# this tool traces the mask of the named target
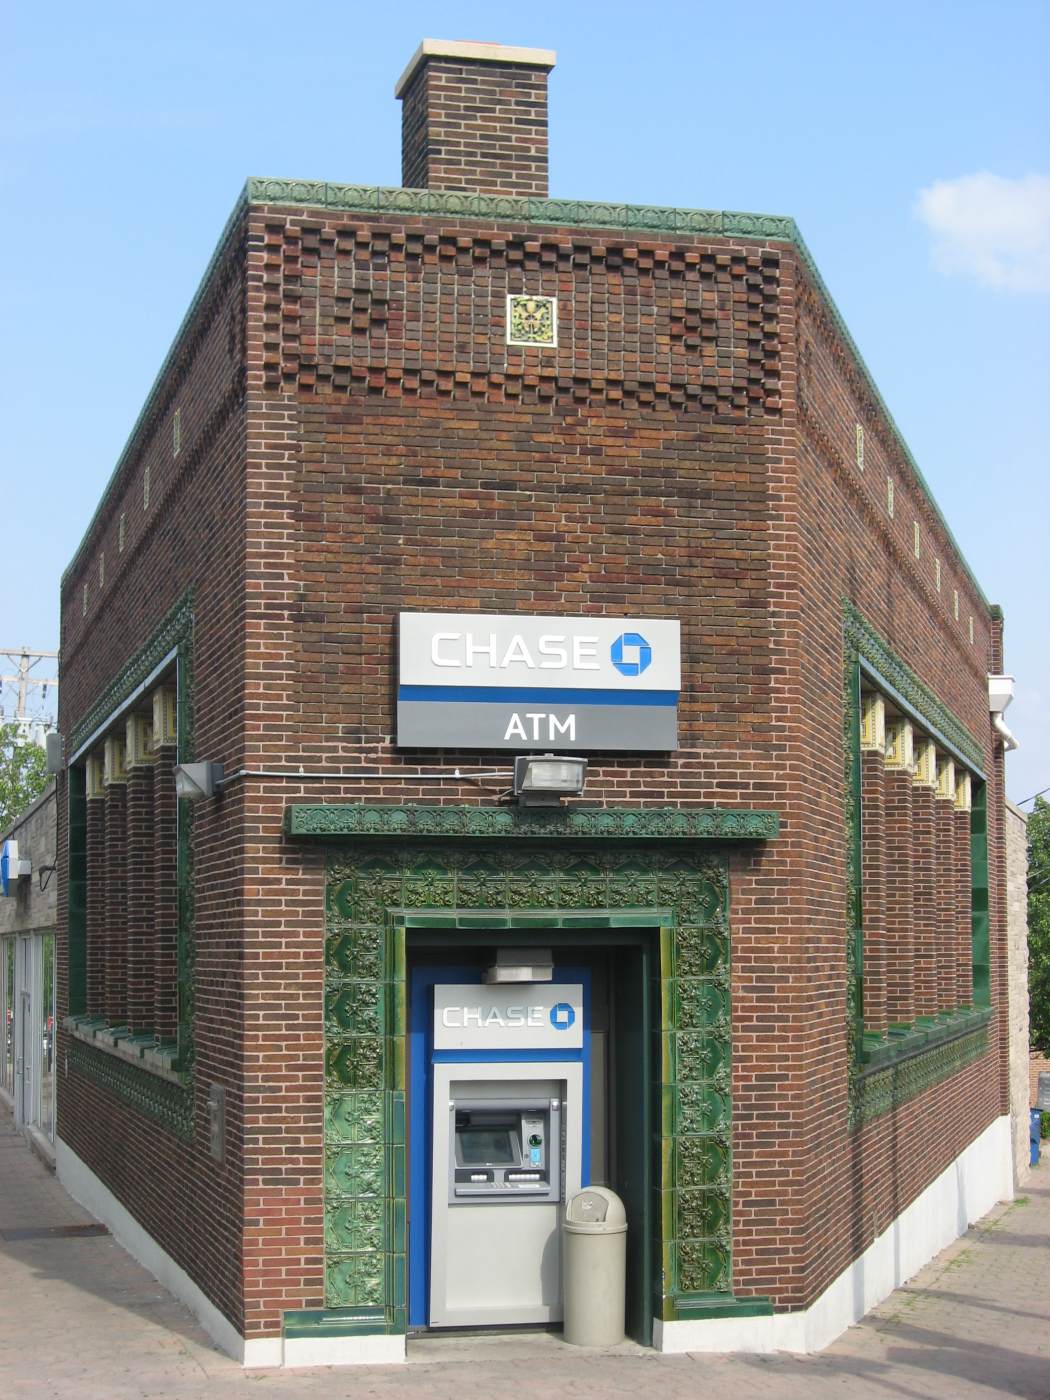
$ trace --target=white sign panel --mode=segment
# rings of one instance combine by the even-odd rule
[[[576,618],[525,615],[406,613],[400,615],[398,715],[398,743],[403,746],[541,749],[601,749],[668,750],[677,746],[677,702],[681,684],[680,623],[674,619]]]
[[[577,1050],[583,1046],[583,988],[581,984],[529,984],[509,985],[447,984],[434,987],[434,1050],[554,1049]]]

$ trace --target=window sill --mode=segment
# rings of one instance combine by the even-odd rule
[[[153,1034],[132,1035],[125,1027],[113,1027],[100,1018],[79,1015],[65,1018],[63,1026],[73,1037],[104,1053],[112,1055],[169,1082],[182,1086],[189,1082],[189,1076],[176,1068],[178,1052],[176,1047],[158,1044]]]
[[[909,1026],[893,1029],[882,1035],[865,1034],[860,1056],[861,1076],[881,1070],[911,1058],[929,1049],[964,1036],[988,1024],[991,1018],[991,1009],[967,1007],[933,1017],[921,1017]]]

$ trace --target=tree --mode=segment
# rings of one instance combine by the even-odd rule
[[[49,780],[45,751],[21,733],[17,723],[0,724],[0,831],[5,831],[20,814],[43,790]]]
[[[1038,796],[1027,824],[1028,856],[1028,921],[1030,1024],[1030,1045],[1045,1055],[1050,1055],[1050,803]]]

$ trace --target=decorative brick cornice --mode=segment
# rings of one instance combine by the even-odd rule
[[[643,232],[782,241],[794,245],[844,347],[858,370],[872,412],[881,414],[896,445],[985,607],[991,607],[971,570],[822,277],[792,217],[769,214],[571,200],[557,200],[387,187],[349,185],[273,178],[249,178],[242,199],[247,205],[296,205],[382,216],[432,216],[572,228],[611,229],[626,235]]]
[[[544,224],[556,227],[609,228],[628,233],[638,230],[784,240],[799,245],[801,241],[794,220],[786,216],[654,206],[389,187],[363,186],[281,179],[250,178],[244,195],[249,204],[293,204],[359,213],[430,216],[508,221],[523,224]]]
[[[628,235],[638,232],[708,235],[715,237],[782,241],[795,246],[812,282],[828,308],[833,324],[861,373],[873,401],[883,416],[918,484],[943,527],[981,600],[991,608],[949,529],[918,466],[885,403],[793,219],[789,216],[570,200],[557,200],[251,177],[236,202],[200,284],[80,545],[63,576],[63,585],[74,568],[140,432],[158,404],[169,373],[177,364],[197,315],[228,252],[243,214],[253,205],[293,205],[399,217],[407,215],[514,222],[555,227],[613,229]]]
[[[772,840],[780,833],[778,812],[713,808],[583,808],[531,810],[508,807],[439,806],[338,804],[319,805],[293,804],[285,809],[285,831],[289,837],[338,840],[350,837],[416,838],[420,837],[517,838],[568,837],[590,839],[708,840],[713,841]]]

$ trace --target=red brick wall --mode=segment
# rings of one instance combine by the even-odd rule
[[[804,600],[802,650],[808,684],[795,735],[808,777],[790,796],[791,824],[801,827],[799,858],[793,868],[806,923],[797,965],[806,981],[805,1007],[789,1033],[798,1043],[806,1089],[799,1191],[808,1234],[800,1263],[797,1302],[810,1302],[1006,1105],[997,1086],[1006,1057],[1006,1034],[993,1023],[990,1055],[889,1115],[880,1117],[852,1135],[847,1132],[843,910],[842,600],[849,597],[887,642],[984,745],[990,813],[1003,802],[1000,766],[992,748],[985,675],[996,666],[990,619],[857,372],[802,268],[784,290],[793,303],[800,376],[785,416],[799,425],[797,462],[801,553],[793,583]],[[994,912],[992,1003],[1005,1005],[1003,917]],[[990,820],[989,847],[992,883],[1002,889],[1002,841],[995,822]],[[865,469],[856,463],[856,422],[865,425]],[[894,477],[894,513],[887,512],[886,476]],[[914,552],[913,521],[920,522],[920,558]],[[892,822],[890,786],[886,787],[887,830]],[[746,1270],[746,1256],[737,1249],[738,1273]],[[941,589],[936,587],[935,559],[941,559]],[[954,617],[954,590],[959,592],[959,620]],[[928,938],[921,922],[916,937]]]
[[[244,307],[243,230],[236,231],[137,430],[63,586],[60,728],[68,737],[189,587],[194,589],[195,743],[204,756],[219,752],[236,765],[242,749],[244,517]],[[61,1030],[56,1062],[63,1077],[58,1100],[58,1133],[238,1327],[243,1309],[241,1276],[240,1047],[242,967],[237,909],[244,880],[235,794],[211,823],[207,813],[198,822],[195,840],[196,962],[196,1131],[187,1143],[70,1067],[62,1070],[69,1041]],[[154,767],[162,800],[155,809],[157,879],[169,882],[174,866],[174,798],[168,750]],[[231,1126],[227,1161],[219,1166],[208,1155],[206,1096],[211,1081],[226,1085]],[[66,806],[64,786],[59,798],[60,928],[66,927]],[[57,986],[60,1024],[69,1002],[67,950],[60,938]],[[167,905],[154,909],[154,926],[172,928],[174,899],[167,882]],[[173,944],[157,965],[157,974],[170,986]],[[172,419],[181,409],[181,450],[174,454]],[[170,1003],[161,1030],[173,1034],[175,1007]],[[92,817],[111,805],[109,798],[87,804]],[[146,467],[151,478],[148,504],[142,484]]]

